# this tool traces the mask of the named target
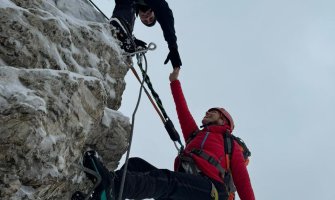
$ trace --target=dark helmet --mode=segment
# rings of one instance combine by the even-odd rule
[[[135,0],[134,3],[136,13],[137,17],[140,10],[145,12],[146,11],[150,9],[150,6],[144,1],[146,0]],[[146,24],[142,23],[145,25],[149,27],[150,27],[154,26],[157,20],[156,21],[156,16],[153,22],[149,24]]]
[[[207,111],[215,110],[219,111],[227,120],[230,126],[232,132],[234,128],[234,122],[230,114],[223,108],[217,107],[213,107],[215,108],[211,108]]]

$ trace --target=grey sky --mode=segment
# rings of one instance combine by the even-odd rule
[[[234,133],[245,140],[252,152],[251,160],[248,167],[256,197],[260,200],[301,199],[308,200],[317,199],[330,200],[335,198],[333,183],[335,173],[332,169],[335,162],[333,146],[334,141],[335,95],[335,0],[240,0],[236,1],[216,0],[206,1],[194,0],[190,1],[170,0],[168,2],[174,14],[180,54],[183,62],[180,78],[189,107],[199,125],[206,109],[215,106],[224,106],[232,115],[237,125]],[[172,169],[176,151],[157,115],[144,95],[136,119],[133,146],[130,155],[142,157],[158,167]],[[137,20],[134,33],[138,38],[148,42],[154,42],[159,46],[156,51],[147,53],[149,64],[149,76],[175,126],[180,130],[169,86],[168,77],[172,67],[163,65],[168,49],[159,26],[147,28]],[[139,86],[130,71],[127,77],[127,86],[120,111],[130,117],[135,105]],[[111,16],[114,5],[113,0],[94,0],[107,16]]]

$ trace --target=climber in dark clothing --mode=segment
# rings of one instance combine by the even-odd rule
[[[174,23],[174,19],[173,14],[166,1],[164,0],[115,0],[115,7],[110,22],[118,31],[116,38],[121,41],[121,48],[128,52],[134,52],[136,48],[133,47],[133,43],[129,39],[133,31],[136,16],[140,16],[139,17],[142,23],[149,27],[155,25],[156,21],[159,23],[162,29],[164,37],[168,44],[168,47],[170,51],[164,63],[165,64],[170,60],[172,64],[173,68],[179,68],[182,64],[178,50],[177,39],[175,32]],[[146,43],[133,37],[134,42],[137,47],[146,47]]]

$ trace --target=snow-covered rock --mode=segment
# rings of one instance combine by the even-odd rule
[[[86,0],[0,0],[0,199],[69,199],[72,192],[76,190],[87,190],[89,183],[83,180],[84,174],[76,166],[80,164],[82,153],[88,149],[96,149],[110,170],[115,169],[128,144],[130,128],[129,118],[117,111],[121,104],[122,94],[125,88],[124,78],[128,70],[125,58],[111,34],[111,26]]]

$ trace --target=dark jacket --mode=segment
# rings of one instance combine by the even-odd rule
[[[145,3],[154,11],[156,18],[162,29],[164,37],[168,44],[168,48],[177,48],[177,38],[175,33],[174,24],[174,19],[173,14],[166,1],[164,0],[145,0]],[[134,5],[136,0],[115,0],[115,6],[112,17],[115,17],[122,20],[127,23],[130,34],[133,32],[135,17],[136,14]]]

